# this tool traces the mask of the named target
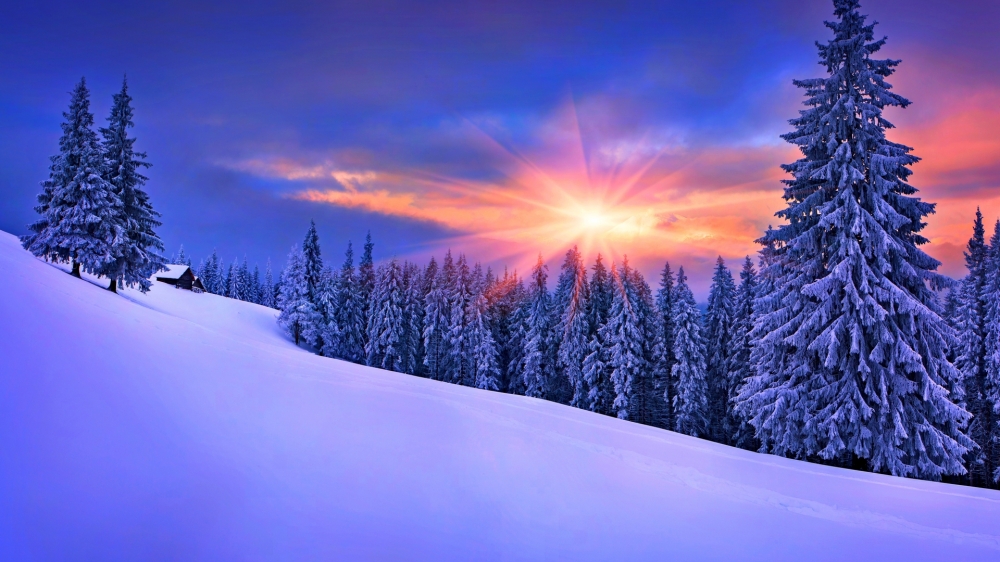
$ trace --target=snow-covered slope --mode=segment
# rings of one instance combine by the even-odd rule
[[[1000,493],[847,471],[746,452],[538,400],[475,390],[325,359],[295,348],[276,330],[273,310],[156,283],[148,296],[129,290],[117,296],[29,256],[10,235],[0,233],[0,559],[7,560],[812,560],[1000,560]]]

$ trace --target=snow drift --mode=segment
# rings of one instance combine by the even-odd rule
[[[151,292],[113,294],[30,256],[11,235],[0,234],[0,558],[7,560],[301,560],[586,559],[761,560],[1000,560],[1000,493],[830,468],[735,449],[535,399],[471,389],[321,358],[295,347],[278,331],[272,309],[207,294],[195,294],[155,282]]]

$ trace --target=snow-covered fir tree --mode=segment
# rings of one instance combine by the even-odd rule
[[[394,258],[390,262],[379,267],[371,298],[370,313],[368,319],[368,332],[366,348],[366,363],[371,366],[394,371],[402,371],[404,358],[403,341],[404,330],[403,315],[404,287],[403,271],[398,261]]]
[[[447,297],[450,308],[450,317],[448,321],[447,334],[449,359],[443,380],[457,384],[472,385],[474,375],[471,370],[471,349],[469,339],[469,325],[470,315],[468,309],[473,298],[473,277],[464,254],[459,256],[455,264],[455,273],[447,290]]]
[[[962,374],[962,405],[973,415],[966,433],[979,446],[968,453],[967,466],[974,482],[980,484],[990,482],[995,468],[992,463],[990,442],[995,418],[993,405],[987,398],[986,320],[987,280],[989,275],[988,258],[991,249],[986,243],[982,212],[977,207],[972,236],[967,245],[965,260],[968,273],[955,289],[958,295],[956,315],[959,341],[955,363]]]
[[[529,283],[529,294],[526,306],[523,367],[522,374],[525,396],[543,398],[548,395],[554,366],[551,345],[551,309],[550,296],[547,290],[547,268],[540,255],[533,269]]]
[[[455,273],[455,266],[450,250],[445,255],[440,269],[432,259],[425,274],[432,279],[425,301],[425,310],[423,336],[425,351],[424,361],[429,377],[435,380],[445,380],[451,355],[450,350],[450,341],[448,336],[452,313],[450,299],[450,289],[454,283]]]
[[[663,398],[663,392],[657,390],[657,383],[654,369],[656,358],[662,354],[662,341],[657,337],[660,330],[652,289],[637,268],[629,268],[629,286],[633,293],[631,302],[639,323],[641,338],[642,363],[645,367],[638,371],[632,382],[632,397],[630,401],[629,419],[646,425],[661,425],[667,408]],[[627,257],[623,263],[627,266]]]
[[[983,471],[987,481],[995,485],[1000,483],[1000,219],[995,224],[986,261],[987,277],[982,297],[985,314],[984,338],[985,342],[985,378],[982,395],[984,402],[989,406],[983,410],[991,410],[986,420],[982,422],[985,430],[982,447],[985,466],[993,468],[992,473]]]
[[[747,255],[740,273],[740,284],[737,292],[731,343],[732,351],[730,361],[727,391],[728,415],[725,421],[726,434],[730,436],[730,444],[749,450],[757,450],[757,445],[753,433],[753,429],[742,416],[736,415],[734,410],[739,391],[745,382],[753,373],[751,358],[753,343],[751,335],[754,319],[754,305],[758,292],[758,280],[757,271],[751,258]]]
[[[311,298],[315,300],[320,285],[323,268],[323,263],[317,229],[314,221],[310,221],[310,226],[303,240],[302,246],[303,256],[305,262],[307,286]]]
[[[568,395],[564,400],[573,406],[584,408],[588,406],[588,390],[583,375],[583,364],[588,352],[588,345],[591,332],[590,319],[587,312],[590,304],[590,294],[586,268],[578,248],[575,246],[567,252],[558,281],[554,297],[554,310],[557,321],[554,333],[554,343],[557,347],[558,368],[557,377],[568,385]]]
[[[59,140],[59,153],[51,158],[49,177],[43,184],[35,209],[40,215],[39,220],[29,226],[30,234],[22,238],[23,247],[35,255],[52,261],[72,263],[72,275],[79,277],[81,269],[98,275],[111,264],[114,249],[126,235],[126,227],[120,220],[123,214],[122,204],[113,187],[105,178],[103,152],[93,129],[94,119],[90,109],[89,91],[83,78],[72,92],[69,110],[63,114],[62,135]]]
[[[313,328],[317,314],[309,296],[306,266],[301,247],[296,245],[292,249],[288,257],[288,263],[284,271],[279,298],[281,312],[278,317],[278,323],[293,339],[297,346],[303,340],[303,335],[310,332]]]
[[[369,311],[371,304],[371,295],[374,289],[375,281],[375,271],[373,257],[373,250],[374,246],[370,232],[367,232],[366,238],[356,277],[358,295],[362,306],[361,310],[364,320],[362,326],[367,326]],[[367,332],[362,329],[362,336],[367,346]]]
[[[639,297],[632,273],[626,258],[621,267],[612,267],[611,279],[613,290],[613,297],[607,320],[601,329],[607,352],[607,365],[610,369],[610,378],[613,389],[613,398],[610,410],[620,419],[628,419],[630,413],[633,385],[647,367],[643,350],[643,325],[635,303]]]
[[[710,437],[710,418],[709,387],[705,355],[706,351],[702,331],[701,314],[697,307],[693,294],[688,286],[683,267],[679,267],[673,301],[674,347],[675,364],[672,369],[672,376],[676,393],[673,399],[674,427],[676,431],[697,437]]]
[[[651,366],[656,389],[662,396],[665,408],[660,422],[663,427],[674,428],[673,421],[672,405],[674,393],[671,371],[675,362],[673,346],[674,339],[673,314],[673,297],[675,282],[675,276],[668,261],[661,272],[660,283],[656,296],[657,334],[657,353]]]
[[[341,302],[337,275],[330,267],[324,267],[316,291],[314,306],[316,310],[316,322],[310,337],[317,342],[317,349],[321,355],[329,357],[341,357],[342,353],[341,344],[342,333],[337,320],[337,308]]]
[[[170,261],[171,264],[186,265],[190,265],[191,259],[185,252],[183,244],[181,244],[176,252],[171,256]]]
[[[228,266],[225,274],[222,278],[222,288],[219,294],[231,298],[235,298],[233,292],[233,285],[235,281],[237,264],[235,261]]]
[[[275,308],[275,290],[270,259],[266,262],[264,278],[261,287],[261,297],[260,304],[270,308]]]
[[[421,375],[423,371],[423,319],[425,303],[424,275],[419,266],[410,262],[405,262],[403,266],[404,286],[403,317],[403,340],[402,347],[403,351],[402,372],[417,375]]]
[[[730,444],[734,431],[733,422],[734,418],[730,406],[730,383],[729,374],[734,347],[731,340],[734,330],[736,289],[733,278],[722,257],[718,256],[711,284],[704,326],[707,374],[709,386],[709,429],[711,437],[717,441]]]
[[[526,309],[524,304],[527,300],[527,289],[517,274],[505,271],[503,276],[491,287],[489,300],[491,328],[493,337],[498,349],[498,360],[500,372],[499,390],[515,394],[523,394],[523,379],[520,368],[523,359],[524,341],[524,313]]]
[[[136,288],[145,293],[151,285],[149,278],[163,267],[165,260],[160,253],[165,249],[155,231],[161,224],[158,219],[161,215],[153,209],[149,196],[143,188],[147,178],[138,171],[151,165],[145,161],[146,153],[134,151],[135,138],[130,138],[128,129],[134,126],[133,118],[132,99],[128,94],[127,81],[123,79],[122,90],[113,96],[113,103],[107,126],[100,129],[102,137],[103,177],[110,186],[121,205],[117,208],[121,214],[115,220],[123,225],[123,235],[113,240],[110,259],[99,274],[111,280],[110,288],[113,292],[118,284]],[[189,259],[185,265],[192,265]]]
[[[961,375],[948,359],[951,331],[939,315],[933,290],[946,284],[936,271],[939,263],[919,249],[925,218],[935,207],[914,196],[916,189],[906,182],[917,159],[908,147],[886,140],[885,129],[892,127],[882,113],[885,107],[908,107],[909,101],[892,91],[886,81],[900,61],[873,58],[886,41],[874,37],[874,24],[867,24],[856,0],[834,0],[836,21],[827,23],[835,38],[817,46],[827,77],[794,82],[805,91],[807,105],[784,138],[799,147],[803,158],[783,168],[794,177],[786,182],[787,207],[777,214],[788,222],[770,234],[779,262],[765,274],[775,277],[775,293],[766,300],[754,328],[756,373],[741,392],[738,406],[755,427],[764,451],[801,457],[814,455],[846,464],[863,458],[873,471],[926,478],[963,473],[962,458],[973,444],[962,432],[970,415],[952,401],[949,390]]]
[[[198,269],[197,274],[207,292],[215,294],[220,294],[222,285],[221,276],[222,274],[220,261],[217,253],[214,249],[212,254],[208,259],[204,260]]]
[[[337,293],[339,300],[339,304],[336,310],[335,318],[340,331],[340,336],[338,356],[342,359],[356,363],[361,363],[365,361],[364,335],[367,329],[364,310],[366,306],[361,294],[353,261],[353,253],[352,244],[348,242],[344,262],[337,280]]]
[[[590,317],[591,332],[588,343],[588,353],[584,360],[583,375],[587,387],[588,397],[588,408],[592,411],[612,416],[612,404],[614,400],[614,389],[611,381],[608,352],[608,343],[605,337],[607,333],[603,328],[607,321],[614,295],[614,284],[603,262],[603,257],[598,253],[590,282],[591,298],[588,313]]]
[[[262,296],[262,285],[259,267],[255,263],[252,275],[250,277],[250,301],[256,304],[261,304]]]
[[[470,364],[474,387],[489,390],[499,390],[500,374],[497,347],[490,327],[488,293],[483,289],[469,305],[468,334],[468,344],[470,356]]]

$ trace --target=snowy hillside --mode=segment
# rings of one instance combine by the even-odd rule
[[[156,284],[147,296],[128,290],[117,296],[31,257],[12,236],[0,233],[0,560],[568,560],[1000,560],[1000,493],[829,468],[741,451],[539,400],[477,390],[333,361],[295,348],[278,332],[272,309]]]

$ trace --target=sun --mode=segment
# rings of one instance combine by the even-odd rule
[[[580,223],[584,229],[592,231],[603,229],[608,227],[610,223],[610,219],[602,209],[598,209],[594,210],[585,210],[580,213],[579,218]]]

